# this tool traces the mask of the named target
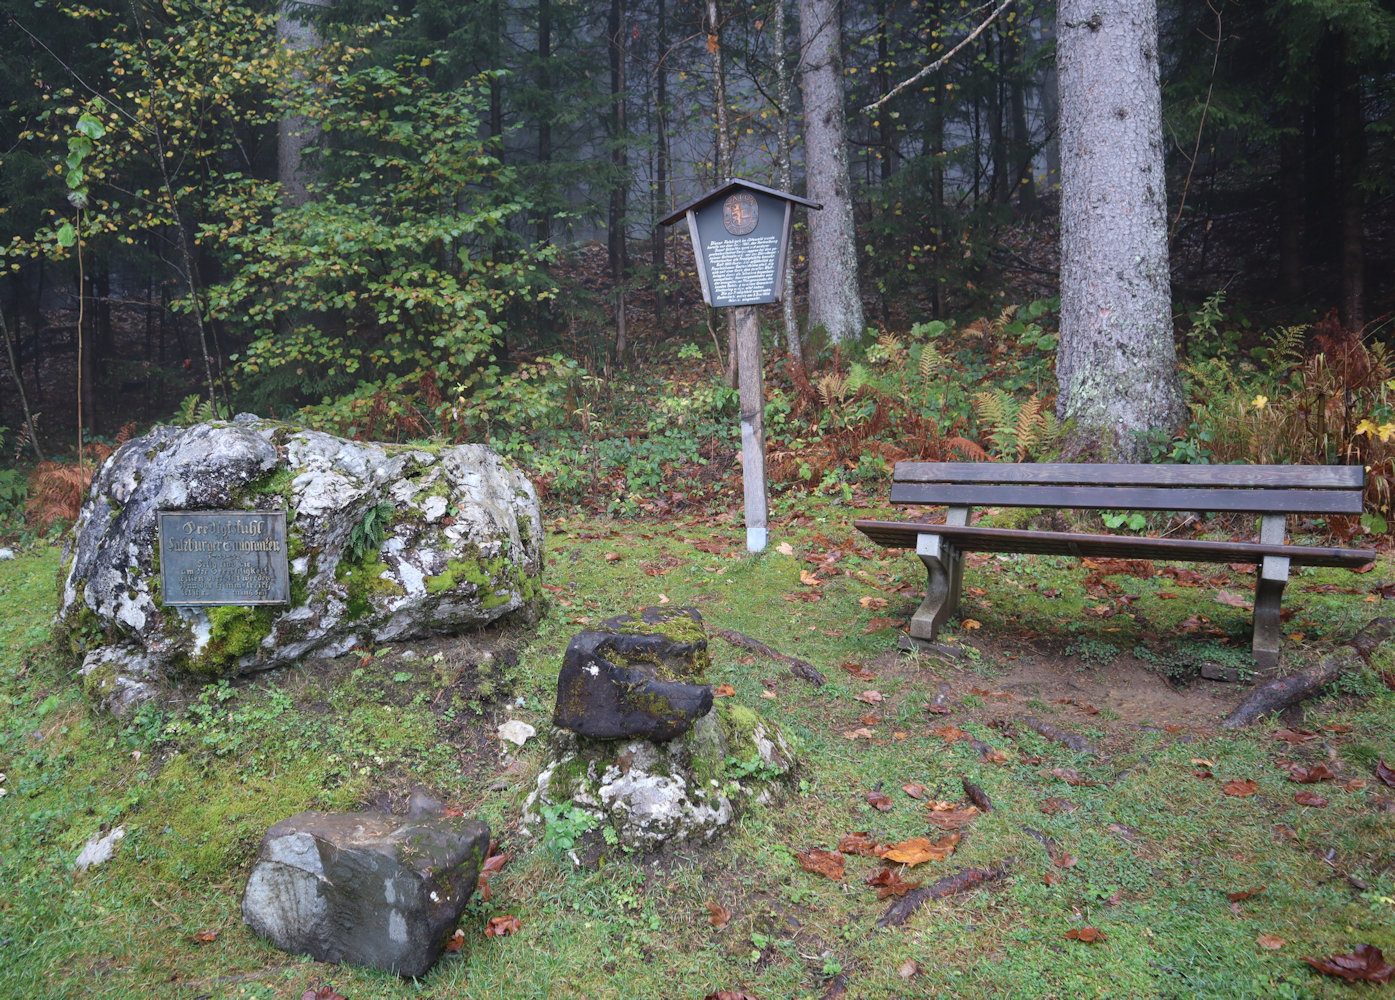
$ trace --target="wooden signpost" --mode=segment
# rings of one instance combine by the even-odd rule
[[[747,551],[763,552],[767,541],[768,511],[763,420],[764,398],[759,323],[755,306],[780,301],[784,293],[783,279],[795,204],[818,210],[822,205],[797,196],[739,179],[733,179],[681,207],[659,222],[669,226],[686,217],[704,298],[709,306],[733,308],[736,330]]]

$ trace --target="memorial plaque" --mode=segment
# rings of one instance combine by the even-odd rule
[[[288,557],[286,543],[286,515],[284,511],[160,511],[157,515],[163,606],[289,604]]]
[[[699,273],[706,301],[714,307],[765,304],[779,301],[783,291],[783,261],[791,220],[791,202],[762,192],[740,190],[689,213],[689,221],[699,259]]]

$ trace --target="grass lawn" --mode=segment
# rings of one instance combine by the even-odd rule
[[[1249,612],[1232,601],[1252,593],[1253,574],[1187,563],[1147,577],[1121,564],[1029,557],[975,558],[968,568],[954,662],[896,653],[897,624],[917,605],[924,572],[912,554],[881,551],[850,530],[848,507],[820,498],[776,506],[770,553],[748,557],[738,516],[550,520],[545,609],[539,625],[371,650],[253,679],[212,684],[122,724],[91,710],[69,660],[49,642],[59,554],[43,548],[0,567],[0,997],[294,998],[327,984],[348,998],[694,998],[729,989],[757,998],[1350,997],[1374,988],[1320,975],[1302,961],[1374,944],[1395,959],[1395,792],[1375,776],[1378,760],[1395,760],[1394,693],[1380,680],[1391,651],[1295,719],[1234,733],[1215,726],[1247,689],[1196,678],[1202,663],[1247,669]],[[593,846],[594,863],[577,867],[547,839],[518,831],[523,801],[545,759],[556,673],[571,634],[612,614],[660,603],[697,606],[711,626],[733,629],[814,664],[829,677],[822,688],[714,637],[712,682],[782,726],[800,746],[798,786],[783,801],[748,814],[726,838],[649,858]],[[467,943],[420,980],[316,963],[274,950],[242,926],[239,896],[262,832],[303,809],[399,808],[416,784],[488,821],[511,859],[461,921]],[[966,806],[963,779],[983,788],[995,807],[970,819],[952,856],[901,873],[926,884],[963,868],[1007,868],[998,881],[924,906],[902,928],[875,927],[888,905],[865,880],[885,867],[878,859],[848,855],[841,881],[803,870],[796,855],[863,831],[880,844],[941,834],[927,801]],[[1373,572],[1299,571],[1286,594],[1285,671],[1325,656],[1379,613],[1395,567],[1384,557]],[[91,835],[119,826],[126,832],[110,862],[79,874],[71,863]],[[494,729],[511,717],[537,725],[540,737],[507,754]],[[1098,753],[1076,753],[1032,730],[1028,716],[1088,738]],[[1325,763],[1337,777],[1314,785],[1295,783],[1286,766]],[[504,912],[520,918],[512,937],[485,937],[485,921]],[[1104,934],[1095,944],[1066,937],[1089,926]],[[1322,807],[1298,804],[1300,791],[1326,799]],[[950,715],[925,711],[944,692]],[[890,798],[886,811],[868,801],[874,789]]]

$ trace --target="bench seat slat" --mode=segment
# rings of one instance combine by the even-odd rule
[[[1364,468],[1359,466],[1213,465],[990,463],[954,463],[898,462],[893,476],[894,482],[923,483],[960,483],[1180,487],[1247,487],[1317,489],[1361,489],[1364,484]]]
[[[1154,488],[1115,486],[1080,486],[911,483],[894,481],[890,496],[890,504],[921,504],[1058,508],[1199,511],[1267,513],[1361,514],[1363,510],[1362,494],[1354,489],[1346,490]]]
[[[1295,565],[1357,567],[1376,559],[1375,550],[1247,543],[1186,539],[1077,534],[1071,533],[869,520],[856,520],[853,525],[873,540],[886,547],[915,548],[917,535],[925,533],[949,538],[961,551],[1000,552],[1213,562],[1262,563],[1265,556],[1285,556]]]

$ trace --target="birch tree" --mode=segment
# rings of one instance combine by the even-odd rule
[[[1148,431],[1171,431],[1185,412],[1173,341],[1167,235],[1156,0],[1060,0],[1057,13],[1061,168],[1061,328],[1057,363],[1059,419],[1069,422],[1066,456],[1128,462],[1144,459]]]

